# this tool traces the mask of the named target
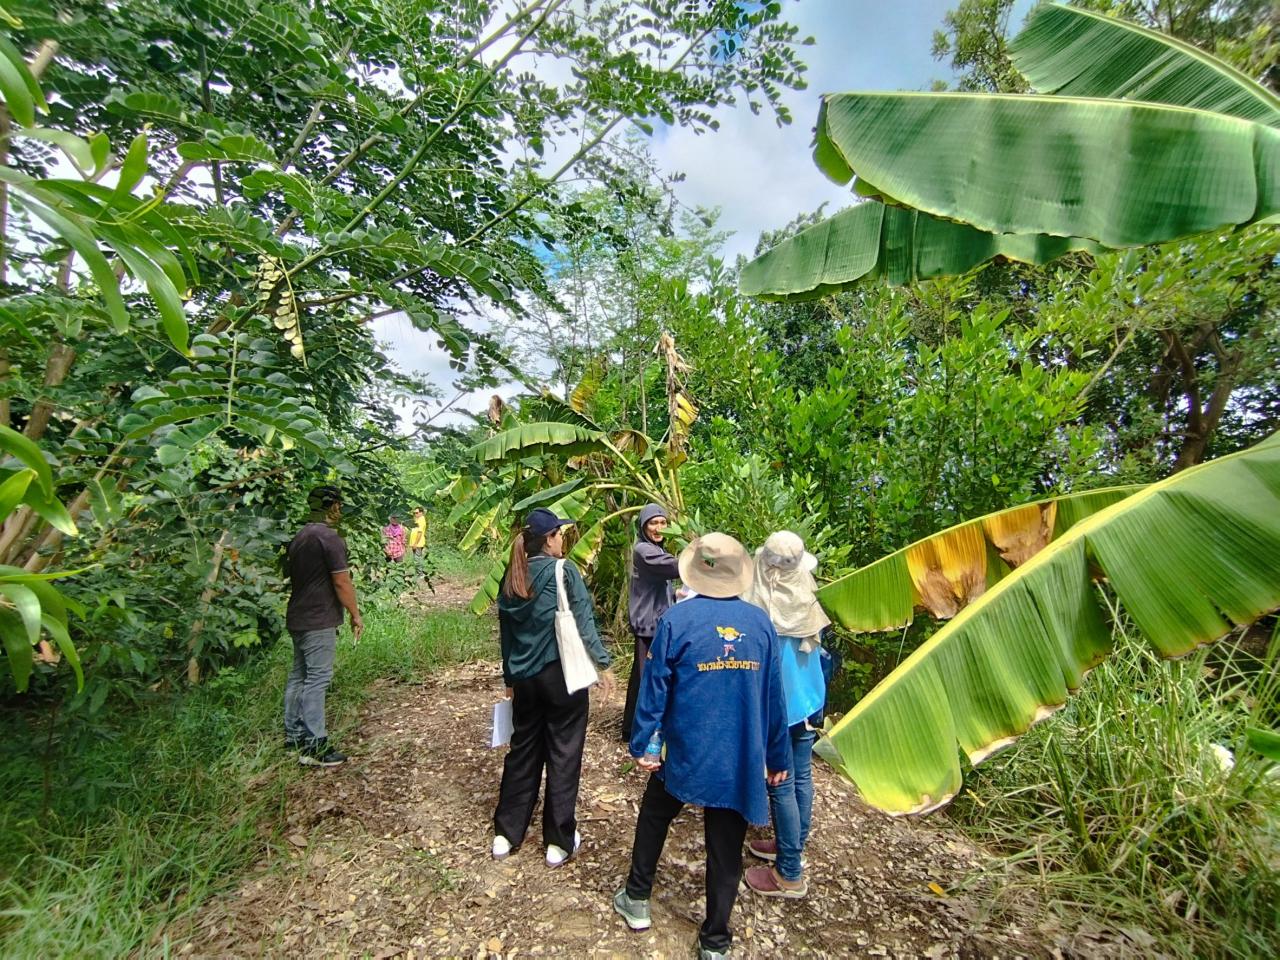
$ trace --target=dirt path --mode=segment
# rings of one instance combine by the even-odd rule
[[[259,867],[236,891],[203,909],[177,952],[184,955],[230,957],[526,957],[672,958],[692,956],[702,909],[703,872],[700,812],[687,809],[675,823],[659,869],[651,931],[633,935],[611,911],[610,897],[625,875],[643,777],[623,770],[627,758],[616,736],[621,706],[593,704],[579,804],[583,849],[572,863],[553,871],[543,863],[537,813],[526,846],[502,863],[490,859],[491,821],[504,751],[487,749],[492,705],[499,691],[497,664],[476,662],[438,674],[421,686],[383,684],[363,712],[358,734],[343,740],[354,759],[338,769],[313,771],[290,790],[284,855]],[[1098,942],[1069,949],[1065,936],[1003,911],[999,921],[988,918],[982,893],[947,891],[977,874],[983,856],[964,841],[931,825],[890,819],[859,805],[850,786],[816,762],[814,827],[807,854],[811,893],[805,901],[774,901],[742,889],[734,915],[735,957],[922,957],[927,958],[1097,956]]]

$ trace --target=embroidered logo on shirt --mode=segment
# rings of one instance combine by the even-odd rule
[[[726,658],[732,656],[735,652],[734,641],[743,635],[733,627],[727,627],[717,626],[716,631],[724,642],[724,648],[722,656]]]
[[[737,660],[735,642],[745,636],[732,626],[716,626],[716,631],[723,642],[723,653],[713,661],[698,662],[697,667],[699,672],[726,670],[759,670],[761,662],[753,660]]]

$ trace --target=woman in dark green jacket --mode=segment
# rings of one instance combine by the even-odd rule
[[[530,823],[545,766],[547,783],[543,811],[543,838],[548,866],[559,866],[573,856],[580,842],[575,813],[590,700],[586,689],[568,694],[560,662],[554,624],[557,607],[556,565],[563,556],[563,527],[572,523],[543,508],[533,510],[515,541],[498,604],[504,678],[513,702],[513,731],[494,818],[493,856],[500,860],[520,846]],[[609,659],[597,630],[591,598],[579,571],[572,562],[564,561],[564,577],[567,599],[587,651],[603,671],[601,689],[606,702],[612,694],[614,682]]]

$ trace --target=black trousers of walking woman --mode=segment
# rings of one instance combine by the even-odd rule
[[[699,942],[703,948],[719,952],[729,951],[732,941],[729,920],[737,895],[742,863],[742,850],[748,823],[736,810],[709,807],[704,809],[704,835],[707,859],[706,876],[706,918],[700,929]],[[630,872],[626,884],[626,893],[634,899],[649,900],[657,866],[672,821],[684,806],[683,802],[670,794],[661,778],[651,775],[644,794],[637,819]]]
[[[587,723],[589,699],[587,689],[571,694],[567,693],[561,665],[556,660],[533,677],[513,684],[513,731],[510,749],[506,757],[494,823],[495,834],[505,837],[514,848],[520,846],[529,827],[545,768],[546,786],[542,816],[544,846],[554,844],[567,851],[573,851],[576,826],[576,806]]]

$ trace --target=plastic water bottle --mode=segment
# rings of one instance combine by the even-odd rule
[[[644,752],[645,759],[654,763],[659,763],[661,759],[662,742],[660,730],[655,730],[649,739]]]

